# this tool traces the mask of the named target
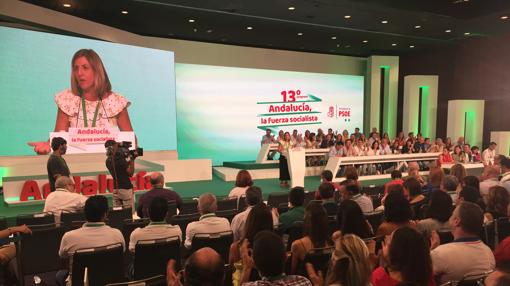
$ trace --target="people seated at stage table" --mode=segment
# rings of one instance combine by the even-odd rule
[[[137,215],[141,218],[146,218],[150,216],[148,211],[151,203],[154,198],[159,197],[164,198],[168,202],[175,201],[178,209],[180,209],[182,205],[183,201],[179,194],[170,188],[164,188],[164,176],[159,172],[153,172],[150,176],[150,181],[153,188],[147,192],[139,197],[138,205],[137,210]]]
[[[266,129],[266,134],[262,137],[261,141],[261,145],[266,144],[277,143],[276,139],[275,139],[274,135],[271,134],[271,129]]]
[[[215,213],[217,210],[217,202],[216,198],[213,194],[209,193],[205,193],[200,196],[198,200],[198,204],[197,208],[200,215],[199,221],[192,222],[187,225],[186,232],[186,237],[184,245],[187,249],[191,248],[192,242],[193,237],[197,234],[211,234],[224,232],[231,231],[230,223],[229,223],[228,219],[216,216]]]
[[[44,212],[49,212],[53,213],[55,219],[55,223],[59,224],[60,222],[61,214],[63,211],[68,212],[77,212],[82,210],[85,204],[87,197],[81,194],[75,192],[75,182],[67,176],[59,176],[55,182],[55,191],[50,193],[46,199],[44,203]]]
[[[482,163],[485,165],[494,165],[495,162],[494,161],[496,155],[496,151],[497,143],[495,142],[490,142],[488,148],[483,151],[481,157]]]
[[[98,195],[89,197],[86,202],[84,208],[85,217],[87,221],[81,228],[67,232],[63,235],[60,246],[59,255],[62,259],[69,259],[69,270],[72,266],[72,257],[75,252],[80,249],[93,248],[107,246],[117,244],[121,245],[125,249],[125,241],[121,232],[117,229],[106,225],[105,222],[108,210],[108,202],[106,197]],[[61,270],[57,275],[57,281],[61,283],[58,285],[63,285],[68,275],[73,275],[67,270]]]
[[[439,156],[439,160],[440,164],[452,164],[456,161],[454,159],[447,148],[443,148],[442,152]]]
[[[456,145],[454,148],[452,156],[455,163],[466,163],[465,161],[465,157],[460,146]]]
[[[179,226],[169,224],[165,221],[168,210],[168,203],[166,199],[161,197],[156,197],[151,200],[148,212],[149,214],[150,222],[147,226],[133,230],[130,236],[129,247],[128,247],[131,252],[135,252],[136,244],[142,240],[155,240],[168,238],[176,236],[182,241],[182,232]]]
[[[431,251],[432,264],[434,272],[439,278],[439,283],[444,283],[448,281],[458,281],[467,276],[491,272],[495,267],[495,259],[491,249],[480,240],[479,235],[482,231],[483,219],[483,213],[479,206],[473,203],[467,202],[463,202],[456,207],[450,219],[454,242],[441,245]]]
[[[228,196],[228,197],[232,198],[235,197],[240,197],[244,196],[247,189],[253,185],[253,183],[252,178],[248,170],[240,170],[237,175],[236,177],[235,186],[230,192]]]

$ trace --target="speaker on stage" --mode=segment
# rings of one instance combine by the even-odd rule
[[[434,75],[409,75],[404,77],[404,88],[403,111],[403,132],[409,132],[420,133],[424,136],[432,139],[436,137],[437,110],[438,92],[438,76]]]

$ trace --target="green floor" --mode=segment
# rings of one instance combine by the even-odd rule
[[[167,186],[171,187],[176,191],[184,198],[190,198],[197,197],[203,193],[210,192],[218,196],[227,196],[232,188],[234,187],[234,182],[226,182],[219,178],[213,175],[213,179],[210,181],[202,181],[178,183],[167,183]],[[9,225],[15,225],[15,217],[19,214],[26,214],[30,213],[41,212],[44,206],[42,202],[37,204],[29,205],[13,205],[9,206],[3,202],[3,195],[0,195],[0,216],[7,218]],[[289,188],[280,188],[278,179],[262,179],[260,180],[255,180],[254,184],[262,189],[265,199],[270,192],[285,191]],[[305,188],[308,190],[316,190],[320,183],[320,176],[311,176],[305,178]],[[376,181],[366,181],[361,183],[364,185],[368,185],[373,184],[378,185],[383,184],[388,180],[378,180]],[[109,197],[109,202],[111,206],[111,197]]]

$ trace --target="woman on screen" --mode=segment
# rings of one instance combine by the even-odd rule
[[[133,131],[127,108],[131,104],[128,100],[122,96],[113,92],[107,73],[101,60],[98,54],[91,49],[82,49],[74,53],[71,64],[71,89],[67,89],[59,93],[54,97],[58,108],[54,132],[67,131],[71,127],[83,128],[92,127],[117,127],[122,131]],[[47,154],[50,150],[49,142],[29,142],[29,145],[33,146],[36,153],[41,154]]]

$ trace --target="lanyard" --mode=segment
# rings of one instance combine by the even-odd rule
[[[87,114],[86,109],[86,105],[84,97],[82,95],[82,105],[83,111],[84,127],[87,128],[88,126]],[[97,102],[96,108],[94,114],[94,115],[91,128],[92,127],[96,127],[96,122],[99,109],[99,106],[100,102]]]

